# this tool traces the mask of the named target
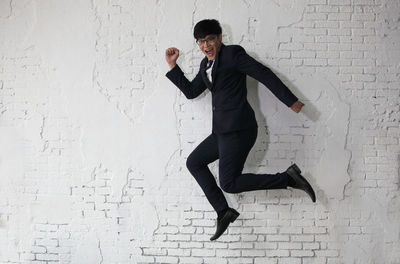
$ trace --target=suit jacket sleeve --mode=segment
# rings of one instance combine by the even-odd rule
[[[200,71],[198,73],[195,78],[191,81],[188,80],[184,75],[184,74],[178,65],[175,66],[175,67],[168,72],[167,71],[166,77],[174,83],[183,93],[186,97],[186,98],[191,99],[195,98],[201,94],[206,88],[206,86],[201,76]]]
[[[250,76],[262,83],[282,102],[289,107],[293,105],[298,99],[287,87],[271,70],[251,57],[246,52],[241,46],[237,46],[237,51],[235,54],[235,64],[237,70]]]

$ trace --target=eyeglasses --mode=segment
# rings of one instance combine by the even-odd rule
[[[199,39],[195,42],[200,46],[206,43],[206,42],[210,44],[214,44],[217,38],[217,36],[216,35],[212,36],[206,39]]]

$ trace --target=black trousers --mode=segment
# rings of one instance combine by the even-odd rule
[[[255,190],[278,189],[287,188],[288,180],[288,176],[286,173],[266,174],[254,174],[250,173],[242,174],[243,167],[249,153],[254,144],[257,137],[257,127],[249,129],[221,134],[212,133],[204,141],[199,144],[189,156],[186,163],[187,167],[202,189],[210,203],[217,213],[229,207],[222,190],[228,193],[238,193]],[[214,177],[208,167],[209,164],[217,160],[219,158],[219,181],[221,188],[219,188]]]

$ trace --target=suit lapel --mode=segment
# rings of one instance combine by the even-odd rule
[[[200,66],[200,70],[202,78],[208,89],[212,90],[216,81],[217,74],[217,69],[218,67],[221,54],[221,52],[223,49],[225,45],[222,43],[219,51],[214,62],[214,63],[211,74],[212,78],[212,83],[208,80],[206,72],[206,66],[208,61],[207,57],[203,59]]]
[[[212,78],[212,86],[213,88],[216,80],[216,75],[219,59],[218,57],[220,56],[216,56],[216,58],[214,62],[214,65],[213,65],[211,74]]]
[[[212,90],[211,89],[211,84],[208,79],[206,73],[207,58],[203,59],[200,66],[200,70],[201,76],[208,89]]]
[[[213,66],[211,76],[212,74],[212,87],[214,87],[215,82],[216,84],[216,79],[217,75],[216,75],[219,64],[219,62],[221,54],[222,51],[225,46],[222,42],[221,45],[221,46],[219,51],[217,55]]]

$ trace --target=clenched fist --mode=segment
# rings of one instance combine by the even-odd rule
[[[297,101],[290,107],[294,112],[299,113],[301,109],[304,105],[302,102],[298,101]]]
[[[177,48],[173,47],[166,49],[165,53],[165,57],[167,62],[171,69],[175,67],[177,58],[179,57],[179,50]]]

